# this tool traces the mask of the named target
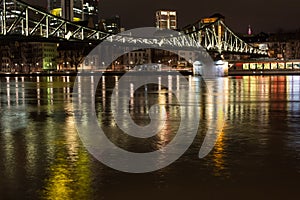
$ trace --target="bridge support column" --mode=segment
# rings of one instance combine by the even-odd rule
[[[220,21],[218,21],[218,50],[220,54],[222,51],[222,27]]]
[[[229,65],[227,61],[219,60],[215,62],[216,72],[216,76],[221,77],[229,76],[228,75],[228,65]]]
[[[2,21],[2,31],[3,35],[6,35],[7,32],[6,27],[6,0],[4,0],[2,1],[3,5],[3,13],[2,18],[3,16]]]
[[[203,71],[202,67],[203,67],[201,62],[199,61],[195,61],[193,64],[193,71],[192,69],[193,73],[194,76],[200,75],[203,75]]]
[[[28,8],[26,8],[25,13],[25,35],[28,36],[29,34],[29,19],[28,12]]]
[[[50,37],[49,36],[49,18],[50,17],[46,16],[46,38]]]

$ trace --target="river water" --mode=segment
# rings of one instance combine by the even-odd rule
[[[205,85],[200,77],[185,77],[195,93],[186,92],[186,95],[200,100],[197,113],[187,110],[189,114],[188,120],[195,118],[198,113],[200,118],[198,131],[194,141],[189,148],[178,160],[166,167],[156,171],[147,173],[126,173],[108,167],[93,157],[87,150],[78,136],[75,121],[75,113],[72,100],[75,77],[64,76],[42,77],[1,77],[0,98],[0,199],[141,199],[296,199],[300,194],[300,76],[252,76],[219,78],[217,82],[220,87]],[[125,106],[129,106],[129,111],[132,118],[137,125],[147,125],[150,121],[148,114],[150,104],[156,104],[165,108],[167,120],[159,135],[146,139],[140,139],[129,137],[118,128],[111,109],[111,101],[113,90],[118,84],[119,76],[107,76],[99,81],[96,94],[92,94],[94,77],[86,76],[80,78],[91,83],[91,90],[84,88],[85,94],[91,93],[91,98],[95,98],[95,110],[99,123],[109,139],[121,148],[140,153],[154,151],[167,145],[174,137],[181,121],[179,105],[174,95],[169,89],[158,84],[147,85],[132,93],[131,102],[123,102]],[[218,133],[216,144],[206,157],[199,159],[198,154],[206,133],[212,122],[215,105],[223,107],[215,114],[224,121],[224,127]],[[175,76],[168,79],[171,88],[181,84]],[[214,96],[219,96],[223,101],[215,101]],[[184,123],[184,128],[188,132],[189,126]],[[81,111],[86,109],[84,104]]]

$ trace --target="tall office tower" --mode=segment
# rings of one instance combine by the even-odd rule
[[[99,14],[100,0],[48,0],[48,9],[51,14],[64,18],[71,21],[88,21],[92,19],[93,25],[98,24],[99,18]]]
[[[156,12],[156,27],[162,29],[173,29],[173,30],[177,29],[177,18],[176,11],[175,11],[160,10]]]
[[[105,31],[110,33],[115,34],[120,33],[122,29],[121,26],[121,21],[119,16],[117,15],[109,18],[103,19],[100,20],[98,24],[99,24],[99,30]]]
[[[73,21],[74,16],[73,13],[73,1],[71,0],[61,0],[62,13],[62,17],[68,20]]]
[[[83,11],[83,0],[48,0],[48,8],[50,13],[56,16],[58,16],[71,21],[82,21],[84,15],[82,9]]]
[[[121,28],[121,21],[119,16],[117,14],[116,16],[109,18],[107,18],[101,22],[105,23],[104,24],[103,26],[105,27],[105,31],[109,32],[110,33],[116,34],[120,32]]]
[[[93,25],[94,23],[97,27],[100,18],[99,18],[100,0],[84,0],[83,3],[83,20],[88,21],[92,19]]]

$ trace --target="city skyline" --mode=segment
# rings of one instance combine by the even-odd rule
[[[122,18],[122,26],[128,29],[140,27],[155,26],[155,12],[161,9],[176,10],[178,15],[178,27],[181,28],[200,19],[200,18],[207,17],[216,13],[219,13],[225,16],[227,24],[235,31],[241,33],[247,33],[248,27],[250,24],[254,33],[265,32],[276,32],[279,30],[292,31],[300,28],[300,24],[298,21],[298,7],[300,4],[299,0],[273,0],[263,1],[257,0],[247,1],[227,0],[229,1],[217,0],[210,2],[205,2],[201,4],[198,0],[186,0],[183,4],[182,1],[166,0],[158,2],[147,0],[142,1],[134,0],[125,1],[117,0],[101,0],[100,7],[100,14],[101,18],[105,18],[118,15]],[[46,6],[46,0],[39,1],[35,0],[25,0],[28,2],[42,6]]]

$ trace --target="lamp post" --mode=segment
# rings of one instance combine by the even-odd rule
[[[169,71],[171,71],[171,63],[172,61],[171,58],[168,62],[169,66]]]
[[[129,64],[129,69],[127,70],[131,70],[133,65],[133,61],[132,60],[129,62],[130,66]]]
[[[91,61],[91,71],[93,71],[94,67],[93,68],[94,63],[95,62]]]

